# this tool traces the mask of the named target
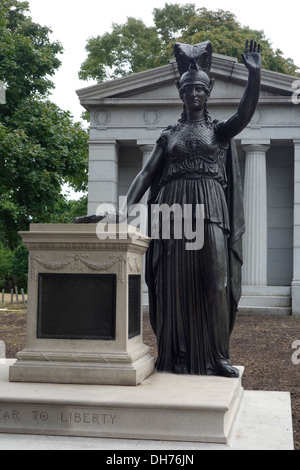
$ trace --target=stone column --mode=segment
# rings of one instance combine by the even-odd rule
[[[270,140],[265,140],[256,142],[244,140],[242,143],[243,148],[246,153],[245,170],[244,195],[244,203],[246,230],[243,240],[243,254],[244,258],[243,273],[243,285],[256,286],[267,286],[267,195],[266,172],[266,153],[269,148]]]
[[[153,144],[140,144],[140,148],[143,154],[142,165],[142,167],[144,167],[148,161],[152,153],[154,146]],[[147,232],[147,218],[143,220],[141,226],[142,233],[146,234]],[[140,203],[146,206],[147,206],[148,192],[148,190],[143,197]]]
[[[142,167],[144,167],[148,161],[152,153],[154,146],[153,144],[146,143],[140,143],[140,148],[143,154],[142,165]],[[143,289],[143,309],[146,313],[147,312],[149,307],[148,306],[149,302],[148,297],[148,288],[145,279],[145,259],[144,261],[144,266]],[[147,216],[142,219],[141,224],[141,229],[142,233],[146,235],[148,231],[148,220]],[[148,190],[143,197],[140,203],[146,206],[147,206],[148,194]]]
[[[96,214],[98,206],[101,204],[111,204],[116,208],[118,208],[118,143],[115,141],[89,141],[89,176],[88,199],[88,214]]]
[[[292,315],[300,315],[300,140],[295,140],[294,143],[294,235],[293,258],[293,271],[292,294]]]

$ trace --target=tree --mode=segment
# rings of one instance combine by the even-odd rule
[[[155,27],[148,27],[141,21],[130,17],[124,25],[112,24],[112,33],[106,33],[102,36],[88,40],[86,47],[89,56],[82,65],[79,75],[82,79],[95,79],[101,82],[113,78],[167,64],[173,57],[173,46],[176,41],[193,44],[210,39],[213,44],[214,52],[235,57],[240,61],[242,52],[247,38],[254,38],[261,43],[263,52],[263,68],[295,76],[297,68],[292,59],[285,59],[279,49],[273,50],[272,45],[266,37],[263,31],[254,30],[247,26],[241,26],[236,17],[231,12],[220,10],[210,11],[205,8],[196,9],[195,4],[167,4],[161,9],[155,8],[153,12]]]
[[[54,104],[48,101],[35,101],[31,99],[29,104],[26,100],[19,107],[11,118],[9,128],[0,123],[0,158],[2,170],[0,174],[0,227],[2,214],[2,224],[4,240],[11,248],[16,245],[16,232],[21,229],[26,230],[29,221],[42,223],[52,221],[57,201],[62,198],[61,191],[61,186],[67,181],[78,190],[84,190],[86,186],[87,160],[87,136],[80,124],[73,124],[68,112],[62,111]]]
[[[194,4],[186,4],[182,5],[178,4],[167,4],[166,2],[164,9],[155,8],[153,11],[154,22],[156,26],[158,34],[161,38],[164,45],[166,45],[172,41],[176,40],[176,38],[182,35],[184,31],[186,31],[189,24],[196,16],[197,12]]]
[[[58,201],[55,208],[55,223],[71,223],[75,217],[79,217],[87,213],[87,209],[88,199],[87,195],[85,195],[80,198],[76,200],[67,200],[63,198]]]
[[[27,291],[28,273],[28,251],[26,247],[21,243],[13,253],[11,259],[11,270],[13,277],[14,285],[19,288],[23,288]]]
[[[205,41],[209,38],[213,38],[213,44],[214,52],[235,57],[242,63],[241,55],[247,38],[253,38],[260,43],[263,52],[262,57],[262,67],[269,70],[294,75],[297,69],[297,67],[291,59],[284,59],[282,53],[279,49],[273,50],[272,45],[266,38],[263,31],[254,30],[247,26],[241,26],[234,15],[227,11],[219,10],[215,12],[210,11],[205,8],[200,8],[198,12],[197,16],[193,18],[188,27],[182,36],[183,42],[190,42],[194,44]]]
[[[63,51],[62,45],[58,42],[50,42],[49,36],[51,30],[38,24],[34,23],[30,17],[25,14],[29,11],[29,5],[27,1],[21,2],[17,0],[1,0],[0,9],[0,76],[7,86],[7,104],[6,111],[10,111],[12,107],[18,106],[19,101],[34,95],[37,96],[46,96],[54,85],[48,77],[53,76],[61,64],[57,55]]]
[[[89,40],[86,49],[89,55],[87,59],[82,66],[78,76],[84,80],[91,78],[102,81],[108,78],[120,77],[134,72],[138,72],[156,66],[155,60],[159,54],[161,49],[161,42],[154,27],[148,27],[140,20],[128,17],[126,25],[113,24],[113,31]]]
[[[0,242],[0,289],[5,289],[7,286],[8,281],[12,278],[12,267],[11,265],[12,255],[11,251]]]
[[[20,2],[16,0],[1,0],[0,11],[0,79],[4,81],[6,86],[6,104],[0,105],[0,240],[12,249],[16,247],[20,240],[17,234],[17,230],[27,230],[29,222],[44,222],[55,221],[55,212],[58,202],[62,200],[61,187],[66,181],[77,191],[85,190],[87,186],[88,138],[87,132],[80,123],[74,123],[70,113],[62,110],[48,99],[49,94],[54,85],[49,78],[53,75],[60,65],[57,55],[62,52],[62,46],[57,42],[51,42],[49,38],[50,29],[34,23],[27,13],[29,9],[28,2]]]

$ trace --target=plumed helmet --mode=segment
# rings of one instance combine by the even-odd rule
[[[176,43],[174,47],[175,56],[180,77],[179,82],[176,83],[180,92],[187,84],[199,84],[203,86],[207,95],[209,96],[213,85],[213,81],[209,77],[212,61],[212,46],[210,41],[206,41],[206,42],[194,45]]]
[[[197,84],[203,86],[203,87],[205,91],[208,96],[210,95],[211,87],[211,81],[208,76],[204,71],[198,69],[194,69],[190,67],[190,69],[182,75],[179,81],[178,87],[180,92],[182,91],[185,86],[193,84]]]

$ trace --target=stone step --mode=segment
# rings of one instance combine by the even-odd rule
[[[264,315],[271,315],[288,316],[292,315],[291,300],[291,296],[242,296],[239,306],[239,313],[247,314]],[[149,308],[148,297],[144,296],[143,311],[145,313],[149,313]]]
[[[253,306],[262,307],[291,307],[291,297],[289,296],[263,296],[247,295],[243,295],[240,302],[240,306],[243,307]]]
[[[242,288],[242,295],[245,296],[249,295],[270,296],[291,296],[291,287],[287,286],[251,286],[243,285]]]
[[[291,289],[288,287],[268,287],[267,290],[270,294],[274,292],[282,295],[259,295],[258,292],[266,292],[266,288],[265,287],[261,289],[254,286],[254,288],[249,290],[256,293],[256,295],[242,295],[238,310],[242,314],[270,315],[283,316],[292,316],[291,299],[290,293]],[[149,312],[148,295],[144,293],[143,300],[143,311],[146,315]],[[245,292],[244,287],[242,292]]]
[[[250,314],[257,315],[265,315],[284,316],[291,316],[292,314],[292,308],[286,307],[266,307],[250,306],[240,307],[239,305],[238,312],[239,314],[250,315]]]

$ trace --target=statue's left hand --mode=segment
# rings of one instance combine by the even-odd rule
[[[244,64],[250,72],[253,71],[259,70],[261,67],[261,58],[260,51],[261,49],[260,44],[255,41],[251,40],[250,43],[250,49],[249,46],[249,40],[247,39],[245,47],[245,53],[241,55],[243,56],[242,57]]]

